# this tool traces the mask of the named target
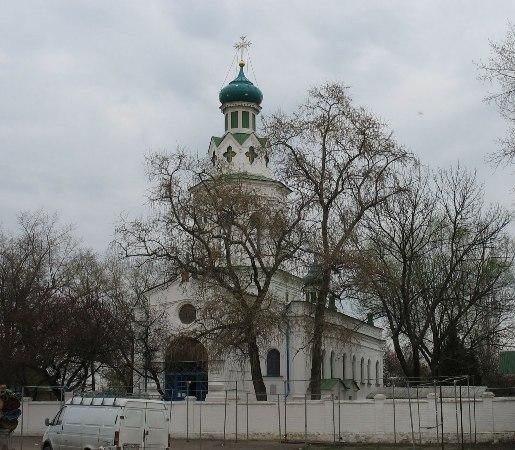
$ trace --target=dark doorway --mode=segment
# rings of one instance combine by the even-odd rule
[[[199,400],[205,400],[208,388],[208,361],[207,352],[204,346],[198,340],[190,338],[181,338],[172,342],[166,354],[165,363],[165,399],[174,401],[183,400],[188,396],[194,396]]]

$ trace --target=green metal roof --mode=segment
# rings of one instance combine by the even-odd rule
[[[243,70],[243,62],[240,66],[240,70],[238,76],[220,91],[219,99],[222,104],[232,102],[241,101],[255,103],[258,105],[262,102],[263,95],[259,88],[253,85],[246,77]]]
[[[340,384],[342,385],[344,389],[349,390],[356,389],[354,390],[359,390],[359,387],[355,381],[351,379],[330,378],[332,379],[321,379],[321,390],[332,390]]]
[[[500,353],[499,366],[499,373],[506,375],[515,375],[515,351],[504,351]]]
[[[221,137],[216,136],[212,136],[211,139],[215,144],[218,147],[223,140],[227,134],[231,134],[237,142],[241,145],[253,134],[254,134],[256,138],[262,147],[266,146],[268,142],[266,138],[262,138],[257,136],[253,133],[232,133],[228,132]]]
[[[223,138],[224,137],[220,137],[212,136],[212,138],[211,138],[214,142],[217,147],[218,147],[221,142],[222,142]]]

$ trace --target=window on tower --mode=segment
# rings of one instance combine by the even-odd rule
[[[242,128],[248,128],[250,127],[249,122],[249,112],[247,111],[242,111]]]
[[[234,111],[232,112],[231,113],[231,128],[238,128],[238,111]]]
[[[227,112],[225,115],[225,131],[229,130],[228,129],[228,116],[229,116]]]
[[[256,119],[255,114],[252,113],[252,128],[255,132],[256,128]]]

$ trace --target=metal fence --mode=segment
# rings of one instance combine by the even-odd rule
[[[451,443],[465,449],[485,440],[486,433],[481,428],[481,418],[484,387],[480,388],[471,383],[471,378],[465,375],[454,377],[420,378],[405,378],[395,377],[387,379],[382,387],[369,387],[376,395],[370,394],[368,400],[348,401],[348,392],[341,383],[336,383],[333,392],[325,393],[322,400],[312,400],[310,394],[294,394],[287,382],[283,383],[282,392],[267,395],[266,402],[256,401],[251,380],[219,380],[224,386],[215,399],[208,397],[213,393],[207,389],[207,385],[186,381],[175,391],[170,388],[161,393],[154,391],[143,392],[136,387],[124,388],[108,388],[95,391],[80,390],[73,393],[65,393],[62,387],[25,386],[19,390],[21,396],[30,395],[34,400],[46,398],[51,393],[56,399],[56,406],[60,407],[68,396],[75,395],[99,397],[121,397],[132,396],[142,398],[166,399],[173,419],[170,423],[170,432],[173,438],[197,439],[201,440],[215,438],[225,441],[236,441],[256,439],[256,420],[263,424],[260,430],[264,430],[260,437],[283,442],[300,442],[307,444],[321,441],[336,444],[355,440],[351,435],[361,433],[360,429],[348,431],[360,413],[366,420],[377,420],[377,411],[383,411],[384,440],[397,444],[410,444],[412,448],[419,448],[429,441],[443,449]],[[498,437],[495,432],[496,408],[503,406],[492,401],[492,433],[487,438],[495,442]],[[515,388],[489,390],[515,395]],[[22,401],[21,432],[23,437],[23,405]],[[375,428],[370,433],[380,437]],[[515,432],[515,422],[510,432]]]

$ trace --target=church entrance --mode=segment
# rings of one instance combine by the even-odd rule
[[[180,400],[184,400],[186,396],[194,396],[199,400],[205,400],[208,389],[208,358],[207,351],[202,343],[196,339],[188,338],[180,338],[172,342],[166,354],[165,363],[165,399],[175,401]]]

